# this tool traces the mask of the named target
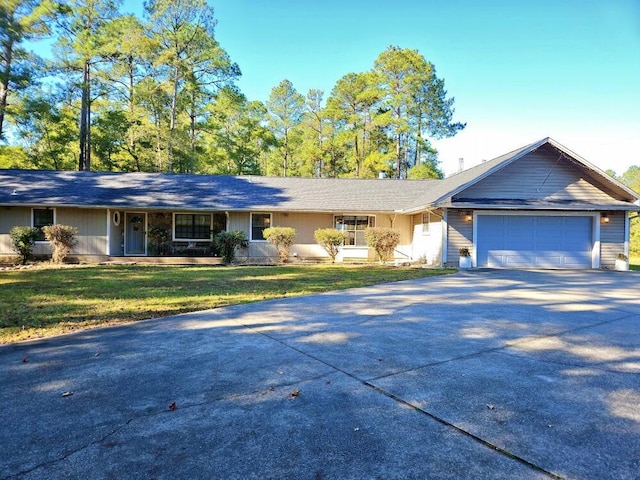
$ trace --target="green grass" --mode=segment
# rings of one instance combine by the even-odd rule
[[[8,343],[80,330],[181,313],[269,299],[308,294],[451,273],[453,269],[428,269],[375,266],[339,265],[236,267],[112,265],[114,266],[51,267],[0,271],[0,343]]]
[[[632,256],[629,258],[630,270],[633,270],[640,271],[640,257],[636,257]]]

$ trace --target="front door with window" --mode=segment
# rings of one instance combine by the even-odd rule
[[[125,255],[146,255],[146,213],[139,213],[127,212],[125,215],[125,222],[126,226],[125,231]]]

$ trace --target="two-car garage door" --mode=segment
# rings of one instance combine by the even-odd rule
[[[477,265],[482,267],[535,268],[592,268],[592,228],[593,216],[543,216],[521,215],[486,215],[478,214],[476,225]]]

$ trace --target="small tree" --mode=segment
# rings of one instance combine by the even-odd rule
[[[226,264],[231,264],[235,259],[236,249],[240,247],[245,248],[248,246],[247,238],[245,233],[241,231],[220,231],[214,238],[214,243],[220,250],[223,259]]]
[[[394,249],[398,246],[400,239],[400,235],[398,231],[390,228],[378,227],[373,227],[365,229],[365,238],[367,245],[375,251],[380,263],[387,261],[393,258]]]
[[[324,248],[329,255],[333,264],[335,260],[340,248],[344,243],[347,237],[347,233],[334,228],[323,228],[321,229],[317,229],[314,233],[314,237],[318,244]]]
[[[52,262],[58,264],[63,262],[69,254],[73,248],[78,242],[76,238],[78,231],[76,227],[55,224],[42,227],[46,239],[51,243],[53,249]]]
[[[38,233],[38,229],[34,227],[20,226],[14,226],[9,232],[13,250],[22,257],[22,264],[25,265],[32,252]]]
[[[290,248],[293,243],[296,233],[295,229],[290,227],[270,227],[263,230],[263,237],[276,247],[280,260],[283,264],[286,262],[289,256]]]

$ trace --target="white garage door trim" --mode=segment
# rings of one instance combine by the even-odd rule
[[[490,215],[501,216],[533,216],[537,217],[542,216],[556,217],[560,216],[575,217],[592,217],[592,237],[591,242],[592,246],[591,257],[591,268],[600,268],[600,212],[570,212],[548,211],[504,211],[482,210],[478,210],[473,212],[473,244],[475,247],[472,253],[472,265],[477,268],[477,262],[478,240],[477,236],[478,228],[478,216],[486,216]]]

